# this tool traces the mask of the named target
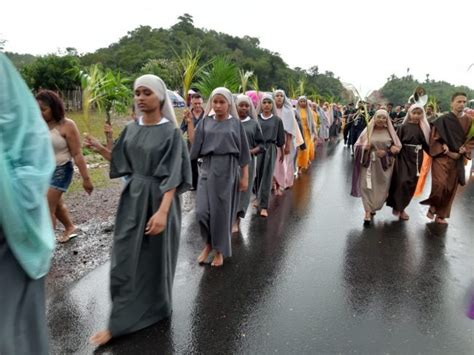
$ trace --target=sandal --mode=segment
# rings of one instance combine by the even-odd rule
[[[58,242],[63,244],[66,243],[72,239],[78,237],[79,234],[76,232],[74,232],[68,235],[63,234],[61,237],[57,238],[57,240]]]

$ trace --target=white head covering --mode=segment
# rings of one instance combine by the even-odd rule
[[[150,74],[146,74],[136,79],[134,85],[134,90],[140,87],[145,87],[149,89],[157,96],[160,101],[161,115],[166,118],[177,126],[177,122],[174,110],[170,99],[167,92],[167,88],[165,84],[162,79],[157,76]],[[137,113],[141,112],[136,108]]]
[[[283,105],[281,109],[281,114],[278,116],[282,119],[285,132],[293,136],[298,138],[296,143],[296,146],[300,146],[304,142],[302,139],[298,139],[302,136],[297,123],[295,116],[295,111],[293,107],[284,90],[279,89],[274,91],[273,96],[274,98],[278,94],[282,94],[284,98]]]
[[[257,114],[259,115],[263,112],[262,105],[264,100],[270,100],[272,103],[272,114],[275,116],[277,116],[276,107],[276,105],[272,95],[267,93],[263,95],[259,102],[259,104],[257,108]]]
[[[229,112],[228,112],[232,117],[237,119],[239,118],[238,114],[232,93],[227,88],[223,87],[219,87],[215,89],[214,89],[211,94],[209,99],[207,105],[206,104],[205,116],[208,116],[212,110],[212,102],[215,95],[220,95],[224,97],[229,104]]]
[[[241,94],[237,96],[236,100],[236,104],[237,108],[238,106],[241,102],[246,102],[249,106],[249,111],[248,116],[252,118],[253,119],[257,119],[257,116],[255,108],[252,101],[248,96],[244,94]]]
[[[422,110],[422,117],[420,120],[419,125],[422,131],[425,138],[425,140],[427,144],[429,143],[430,133],[430,126],[428,122],[424,108],[422,105],[416,103],[416,104],[411,105],[403,121],[403,125],[404,124],[408,121],[409,117],[414,109],[418,109],[417,108]]]

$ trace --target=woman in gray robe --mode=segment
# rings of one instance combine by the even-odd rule
[[[283,163],[284,157],[285,132],[282,120],[276,114],[276,106],[274,101],[272,95],[267,94],[262,97],[257,111],[258,117],[263,136],[265,151],[257,157],[256,185],[258,209],[261,217],[268,217],[268,206],[271,193],[272,183],[277,153],[277,146],[281,151],[280,158]]]
[[[122,192],[116,217],[111,263],[111,275],[110,286],[112,306],[108,329],[97,333],[91,338],[91,342],[97,345],[104,344],[114,337],[137,331],[170,316],[172,311],[172,289],[177,259],[181,227],[181,211],[179,194],[191,186],[191,171],[187,148],[177,124],[173,109],[163,81],[154,75],[145,75],[138,78],[134,85],[136,105],[143,114],[138,120],[127,125],[121,134],[112,151],[110,174],[111,178],[128,176],[127,183]]]
[[[205,117],[197,126],[191,149],[191,159],[201,159],[200,173],[197,190],[196,205],[196,213],[202,236],[206,244],[198,258],[199,264],[207,262],[210,252],[215,251],[211,266],[219,267],[223,265],[223,258],[232,256],[231,243],[231,232],[232,224],[236,217],[239,199],[239,191],[247,191],[248,183],[248,165],[250,161],[250,154],[245,131],[238,117],[233,97],[230,91],[225,88],[216,88],[212,93],[207,105]],[[212,109],[213,115],[208,117]]]
[[[370,224],[372,216],[374,216],[376,211],[382,208],[387,198],[390,186],[393,169],[394,161],[393,155],[397,154],[401,148],[401,143],[394,129],[388,114],[387,110],[378,110],[369,124],[367,128],[363,131],[355,145],[356,151],[351,194],[356,197],[362,197],[362,200],[365,212],[364,223],[366,225]]]
[[[232,230],[233,234],[239,231],[240,219],[244,218],[249,205],[254,183],[256,163],[256,159],[257,155],[264,151],[263,138],[260,126],[258,122],[255,110],[250,98],[245,95],[239,95],[236,100],[237,109],[239,117],[244,128],[249,146],[251,156],[251,160],[249,164],[249,181],[247,191],[241,191],[237,213],[237,217],[233,226]]]

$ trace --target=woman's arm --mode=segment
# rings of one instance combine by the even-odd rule
[[[83,186],[85,191],[89,194],[91,194],[93,190],[93,186],[91,180],[89,176],[88,171],[85,160],[82,154],[81,149],[80,134],[78,129],[75,123],[71,120],[66,118],[64,127],[65,131],[65,136],[68,146],[71,155],[73,159],[79,170],[81,176],[83,180]]]
[[[149,220],[146,226],[145,233],[147,235],[155,235],[159,234],[164,231],[167,225],[167,221],[168,215],[171,205],[173,201],[176,190],[176,187],[164,193],[160,206],[157,212],[155,212]]]

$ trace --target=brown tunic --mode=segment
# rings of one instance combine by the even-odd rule
[[[429,198],[419,203],[428,205],[433,207],[438,217],[443,218],[449,218],[452,204],[455,196],[460,179],[459,173],[457,167],[457,161],[443,154],[443,141],[436,127],[432,127],[430,142],[430,155],[433,157],[431,170],[432,174],[432,188]],[[462,117],[458,118],[460,124],[465,134],[466,139],[471,124],[471,120],[466,114]],[[471,151],[474,147],[474,142],[472,139],[466,146],[468,151],[465,155],[466,158],[471,159]]]

